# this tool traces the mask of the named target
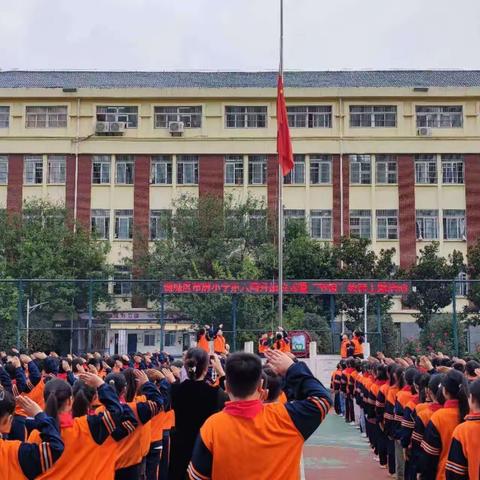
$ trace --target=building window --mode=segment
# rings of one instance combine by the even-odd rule
[[[103,240],[108,240],[110,237],[110,211],[103,209],[93,209],[91,212],[91,231],[98,239]]]
[[[293,184],[305,184],[305,155],[294,155],[294,166],[292,170],[284,177],[284,184],[288,185]]]
[[[59,156],[53,155],[48,157],[48,184],[65,184],[66,168],[66,160],[64,156]]]
[[[158,107],[160,106],[154,108],[155,128],[168,128],[171,121],[172,122],[183,122],[185,128],[201,128],[202,110],[202,106],[174,106]]]
[[[133,210],[115,210],[115,239],[122,240],[131,240],[133,237]]]
[[[316,239],[325,240],[331,240],[332,236],[332,210],[311,210],[310,214],[311,220],[311,236]]]
[[[371,155],[350,155],[350,184],[371,184]]]
[[[397,107],[395,106],[370,106],[366,105],[356,106],[352,105],[350,108],[350,127],[361,127],[365,128],[384,127],[396,127]]]
[[[377,240],[393,240],[398,239],[398,215],[397,210],[376,210],[377,228]]]
[[[371,238],[371,210],[350,210],[350,235],[355,236],[360,238],[369,239]]]
[[[132,291],[132,284],[131,280],[132,276],[130,270],[127,266],[115,266],[114,271],[113,294],[119,296],[127,297],[131,295]]]
[[[265,128],[267,121],[267,106],[225,106],[226,126],[228,128]]]
[[[395,157],[391,155],[376,155],[376,184],[397,184],[397,161]]]
[[[138,106],[97,106],[96,115],[97,121],[102,122],[121,122],[125,123],[126,128],[138,128]]]
[[[331,182],[332,160],[330,156],[326,155],[310,155],[310,185],[326,184],[330,184]]]
[[[108,155],[94,155],[92,161],[92,183],[97,184],[110,184],[110,179],[111,157]]]
[[[177,158],[177,183],[181,185],[193,185],[198,184],[198,157],[194,155],[178,155]]]
[[[461,128],[463,124],[463,106],[422,106],[416,105],[416,123],[417,127],[446,128]]]
[[[151,184],[172,184],[172,157],[169,155],[159,155],[152,157],[151,170]]]
[[[43,160],[42,156],[30,156],[24,158],[24,184],[43,184]]]
[[[150,238],[152,241],[157,240],[164,240],[168,238],[171,230],[171,210],[151,210],[150,215]]]
[[[442,161],[442,179],[444,184],[464,184],[464,161],[462,155],[442,155],[441,159]]]
[[[256,233],[265,232],[267,225],[267,215],[265,210],[253,210],[249,215],[248,220],[250,229],[256,232]]]
[[[446,240],[466,240],[465,219],[465,210],[455,210],[447,209],[443,211],[443,238]]]
[[[460,272],[455,280],[456,280],[455,284],[456,294],[458,296],[467,296],[469,291],[469,287],[468,278],[467,274],[464,272]]]
[[[116,184],[125,185],[130,185],[134,183],[134,157],[130,155],[116,155]]]
[[[9,123],[10,107],[8,106],[0,106],[0,128],[7,128],[9,127]]]
[[[6,156],[0,156],[0,185],[7,185],[8,181],[8,157]]]
[[[164,335],[165,335],[164,340],[165,340],[164,343],[165,347],[171,347],[175,346],[176,339],[176,335],[175,332],[165,332]]]
[[[144,336],[144,346],[147,347],[151,347],[155,346],[155,340],[156,336],[155,333],[145,333]]]
[[[288,106],[287,109],[288,123],[290,128],[332,128],[332,106]]]
[[[305,224],[305,210],[295,209],[284,209],[284,214],[285,226],[290,223],[294,222],[297,223],[301,223]]]
[[[225,157],[225,183],[229,185],[243,185],[244,181],[244,172],[243,155],[229,155]]]
[[[417,155],[415,158],[415,180],[417,184],[437,184],[437,162],[436,155]]]
[[[63,128],[67,127],[67,106],[26,106],[26,128]]]
[[[438,239],[438,210],[416,210],[416,229],[417,239],[422,240],[434,240]]]
[[[265,185],[267,176],[267,160],[266,156],[262,155],[251,155],[248,157],[249,179],[249,185]]]

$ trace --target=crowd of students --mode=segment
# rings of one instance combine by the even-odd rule
[[[266,349],[264,365],[259,356],[246,353],[228,354],[228,346],[221,339],[214,343],[198,341],[198,346],[185,352],[182,360],[174,360],[165,354],[106,355],[94,354],[60,357],[55,353],[36,352],[29,355],[14,350],[0,353],[0,479],[5,480],[29,479],[88,480],[230,479],[291,480],[300,478],[299,465],[303,444],[325,418],[332,404],[328,390],[313,376],[306,365],[280,350]],[[211,337],[223,337],[220,326]],[[208,327],[199,334],[208,335]]]
[[[411,480],[480,480],[480,363],[470,358],[450,358],[440,353],[436,355],[390,359],[379,352],[376,357],[365,360],[351,356],[341,360],[333,374],[331,386],[334,396],[334,407],[336,414],[343,416],[347,423],[358,428],[370,445],[375,459],[393,478]]]

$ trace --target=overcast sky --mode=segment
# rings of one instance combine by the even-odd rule
[[[0,69],[17,69],[176,70],[272,70],[278,67],[278,30],[279,0],[0,0]],[[285,0],[285,68],[289,70],[416,68],[480,68],[480,0]]]

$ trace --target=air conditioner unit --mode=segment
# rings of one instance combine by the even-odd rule
[[[169,132],[173,135],[181,135],[184,131],[184,126],[185,128],[184,122],[174,121],[173,122],[169,122],[168,126]]]
[[[106,133],[110,132],[110,122],[96,122],[95,132],[98,133]]]
[[[417,135],[420,136],[432,136],[432,129],[429,127],[420,127],[418,128],[417,129]]]
[[[125,131],[126,127],[126,123],[124,122],[110,122],[110,132],[113,133],[122,133]]]

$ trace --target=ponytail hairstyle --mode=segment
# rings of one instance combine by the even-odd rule
[[[68,383],[59,379],[53,379],[45,384],[44,396],[45,404],[45,413],[54,419],[58,422],[58,410],[62,408],[67,401],[72,398],[72,389]]]
[[[477,413],[480,408],[480,380],[475,380],[477,381],[472,382],[470,386],[470,402],[471,410],[475,409],[474,408],[474,403]]]
[[[415,375],[414,383],[416,387],[417,392],[419,396],[419,403],[425,403],[426,401],[426,390],[428,386],[430,379],[430,375],[427,373],[417,373],[416,377]]]
[[[191,380],[197,380],[204,374],[208,367],[209,357],[207,353],[202,349],[196,348],[192,348],[187,351],[184,364],[187,374],[188,378]]]
[[[445,378],[445,374],[436,374],[431,376],[428,385],[428,390],[429,390],[433,400],[442,405],[445,403],[445,399],[443,395],[442,389],[440,388]]]
[[[376,374],[377,380],[381,381],[385,381],[389,379],[388,378],[387,369],[385,365],[379,364],[377,367],[377,372]]]
[[[87,385],[81,381],[77,381],[73,387],[73,397],[72,414],[74,418],[83,416],[88,414],[89,408],[92,402],[96,395],[96,389],[92,387]]]
[[[466,363],[466,373],[471,377],[476,377],[476,375],[475,370],[480,368],[480,363],[474,360],[471,360]]]
[[[417,370],[413,367],[410,367],[405,371],[404,378],[406,385],[410,386],[411,393],[414,394],[418,393],[416,388],[415,385],[415,378],[417,374]]]
[[[136,396],[137,392],[137,385],[136,378],[134,374],[134,369],[130,368],[126,368],[122,373],[125,379],[126,383],[126,389],[125,398],[126,402],[133,402]]]
[[[459,414],[460,424],[464,421],[465,416],[469,413],[468,390],[468,384],[463,374],[455,369],[451,369],[446,375],[442,383],[444,390],[449,393],[450,398],[458,400],[459,404]]]
[[[123,373],[111,373],[105,377],[105,383],[113,387],[117,394],[119,398],[126,395],[126,391],[127,385],[126,379]]]
[[[200,328],[197,333],[197,343],[203,335],[206,335],[206,332],[205,328]]]
[[[396,365],[396,367],[392,370],[392,374],[394,379],[394,381],[393,385],[395,385],[401,390],[405,385],[405,380],[404,376],[405,370],[404,368],[398,365]]]
[[[8,391],[0,388],[0,419],[6,416],[13,415],[15,408],[15,399],[13,395]]]
[[[389,384],[390,387],[395,385],[395,378],[394,373],[397,367],[397,365],[393,364],[391,364],[387,366],[387,369]]]

